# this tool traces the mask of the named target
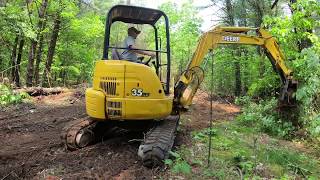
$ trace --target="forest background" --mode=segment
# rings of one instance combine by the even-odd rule
[[[202,33],[201,28],[203,21],[197,14],[202,11],[211,7],[217,7],[218,13],[212,11],[212,17],[219,17],[214,23],[229,26],[265,27],[277,39],[286,57],[286,64],[293,69],[295,79],[300,82],[295,97],[298,102],[298,106],[295,110],[295,117],[281,114],[277,109],[277,97],[280,91],[281,82],[261,48],[250,46],[221,46],[208,56],[202,66],[206,73],[211,71],[211,65],[214,71],[213,76],[207,73],[201,89],[206,90],[211,90],[219,97],[235,99],[235,102],[242,106],[242,114],[237,117],[238,121],[244,125],[253,127],[262,132],[287,139],[298,138],[302,137],[318,144],[320,139],[320,48],[320,2],[315,0],[211,0],[210,4],[203,6],[194,6],[191,0],[187,0],[182,3],[171,1],[164,2],[158,7],[168,15],[170,20],[171,42],[173,64],[172,71],[174,76],[178,75],[184,70],[194,51],[198,40]],[[83,83],[90,83],[95,60],[99,60],[102,55],[106,14],[113,5],[120,4],[127,4],[143,6],[151,2],[143,0],[135,2],[119,0],[112,0],[108,1],[96,0],[0,0],[0,76],[2,83],[0,87],[1,96],[0,101],[2,105],[18,102],[24,97],[20,95],[12,95],[11,89],[24,86],[31,87],[37,86],[46,87],[64,86],[69,87]],[[139,39],[139,45],[145,48],[153,49],[152,28],[136,26],[143,31]],[[113,44],[119,45],[126,36],[126,25],[120,23],[113,26],[111,39]],[[161,22],[159,26],[160,37],[166,38]],[[213,89],[209,88],[212,81]]]

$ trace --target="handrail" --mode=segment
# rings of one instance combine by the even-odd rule
[[[154,50],[142,49],[132,48],[128,48],[118,47],[111,46],[107,47],[107,49],[111,48],[115,49],[119,49],[132,50],[140,50],[145,51],[156,52],[167,53],[167,51],[158,50]]]

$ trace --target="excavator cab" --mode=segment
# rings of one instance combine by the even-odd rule
[[[104,46],[103,55],[102,60],[97,61],[95,65],[93,81],[93,87],[86,90],[86,106],[87,114],[91,117],[101,121],[110,120],[146,120],[163,118],[171,114],[172,108],[172,97],[169,96],[170,78],[170,63],[171,65],[170,52],[169,21],[165,13],[159,10],[133,6],[117,5],[110,9],[106,20]],[[131,62],[124,59],[119,60],[120,52],[127,47],[116,46],[111,44],[111,28],[114,23],[119,22],[128,23],[138,25],[150,25],[154,31],[154,45],[155,49],[130,49],[134,50],[151,51],[156,53],[155,61],[149,66],[145,64]],[[160,19],[164,19],[164,26],[166,37],[166,43],[165,48],[161,48],[161,41],[158,32],[157,24]]]

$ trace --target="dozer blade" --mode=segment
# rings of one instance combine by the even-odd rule
[[[108,124],[103,122],[99,122],[94,120],[89,117],[73,121],[63,129],[61,136],[63,142],[68,150],[76,150],[78,149],[83,148],[100,140],[106,132],[107,133],[111,128],[112,127]]]
[[[74,150],[82,148],[88,145],[92,142],[94,141],[94,134],[91,130],[96,123],[96,122],[88,117],[86,118],[80,119],[73,121],[63,129],[61,136],[61,138],[65,145],[68,150]]]
[[[138,155],[142,158],[143,164],[144,166],[152,168],[152,167],[159,166],[163,165],[163,160],[167,159],[169,156],[169,152],[171,149],[174,143],[177,128],[179,119],[179,115],[171,115],[159,122],[146,134],[143,142],[140,146],[138,151]]]

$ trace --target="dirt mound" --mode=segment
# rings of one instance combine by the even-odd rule
[[[129,142],[134,137],[125,133],[115,135],[113,138],[107,139],[100,143],[74,152],[66,151],[60,139],[60,132],[65,125],[76,118],[86,117],[84,99],[82,93],[71,91],[70,92],[47,96],[33,98],[33,103],[27,103],[21,104],[0,110],[0,179],[17,179],[22,178],[29,179],[33,178],[40,179],[58,179],[63,177],[65,179],[85,178],[90,179],[151,179],[159,175],[159,169],[148,169],[143,167],[137,155],[139,142]],[[178,137],[182,137],[187,132],[208,126],[210,103],[204,99],[206,95],[204,92],[199,92],[196,97],[195,104],[191,109],[182,119],[191,119],[190,123],[184,126],[189,131],[182,131]],[[230,119],[240,110],[236,106],[225,103],[214,102],[214,119]],[[178,138],[179,143],[187,143],[188,139]]]

